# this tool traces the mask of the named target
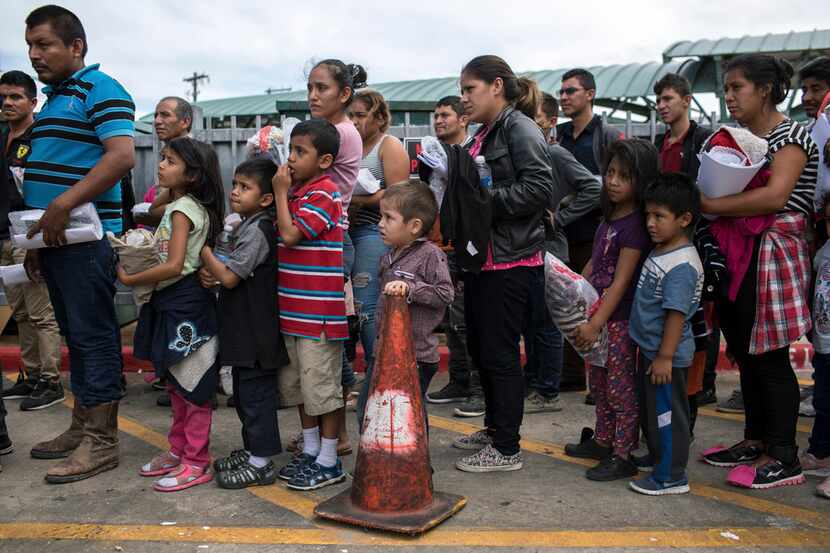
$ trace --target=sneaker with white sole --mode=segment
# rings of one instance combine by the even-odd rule
[[[810,417],[816,417],[816,412],[815,408],[813,404],[813,398],[812,394],[801,401],[799,405],[799,416]]]
[[[303,491],[308,491],[317,489],[342,482],[346,479],[346,475],[342,468],[342,462],[338,459],[335,465],[330,467],[323,466],[314,461],[301,467],[294,475],[286,486],[291,489]]]
[[[458,449],[467,450],[479,450],[493,443],[492,438],[489,434],[486,429],[482,429],[471,434],[458,437],[453,441],[452,446]]]
[[[554,396],[549,398],[544,396],[536,391],[532,391],[524,401],[524,414],[533,414],[562,411],[562,407],[558,396]]]
[[[830,477],[828,477],[817,486],[816,491],[817,496],[826,498],[830,499]]]
[[[523,458],[521,452],[511,455],[504,455],[491,445],[487,445],[478,452],[463,458],[456,462],[456,468],[462,471],[474,473],[497,472],[514,471],[522,469],[523,463]]]
[[[830,476],[830,456],[825,457],[820,459],[811,453],[805,451],[800,458],[800,462],[802,469],[805,474],[816,476]]]
[[[776,459],[772,459],[760,466],[750,465],[743,465],[733,468],[727,477],[727,483],[735,486],[754,489],[767,489],[777,487],[803,484],[806,481],[800,465],[797,459],[793,464],[787,465]]]
[[[11,387],[2,392],[1,397],[8,400],[15,399],[24,399],[29,397],[32,393],[34,391],[37,380],[32,378],[29,378],[22,369],[20,369],[16,383]]]
[[[455,408],[454,411],[455,416],[468,418],[475,417],[479,417],[484,415],[486,410],[486,404],[483,395],[472,395],[464,401],[460,406]]]
[[[717,411],[727,413],[733,413],[737,414],[744,413],[744,403],[741,389],[738,389],[733,391],[732,395],[726,400],[718,404],[716,408]]]
[[[660,482],[653,477],[653,475],[648,475],[643,478],[629,482],[629,487],[634,491],[641,494],[653,496],[670,495],[687,494],[690,490],[687,477],[674,481]]]
[[[471,393],[468,386],[463,386],[454,382],[450,382],[440,390],[426,394],[426,398],[429,403],[438,404],[444,404],[458,402],[462,402],[466,400],[470,397]]]
[[[764,446],[756,444],[747,444],[743,441],[728,448],[720,445],[708,449],[703,452],[701,456],[701,460],[713,466],[730,468],[742,465],[747,465],[752,464],[761,457],[764,452]]]
[[[29,397],[22,400],[20,406],[20,411],[31,411],[44,409],[56,404],[61,403],[65,398],[65,394],[60,380],[51,380],[47,378],[40,378],[36,383],[34,389]]]

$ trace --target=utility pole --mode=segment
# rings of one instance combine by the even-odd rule
[[[194,71],[191,77],[183,78],[183,81],[191,84],[192,90],[190,94],[193,102],[197,102],[199,91],[199,85],[200,81],[204,80],[209,82],[209,75],[204,73],[200,74]]]

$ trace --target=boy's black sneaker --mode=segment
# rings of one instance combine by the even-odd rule
[[[169,393],[165,391],[161,393],[157,396],[156,405],[160,407],[171,407],[171,401]]]
[[[468,386],[463,386],[454,382],[450,382],[440,390],[426,394],[426,398],[429,403],[438,404],[443,404],[463,401],[470,397],[471,393]]]
[[[261,468],[256,467],[247,462],[241,467],[221,472],[216,475],[216,480],[219,487],[226,489],[240,489],[252,486],[258,486],[269,485],[275,483],[277,479],[277,471],[273,461],[269,461],[267,465]]]
[[[239,450],[234,450],[227,456],[215,460],[213,464],[214,471],[218,473],[230,470],[234,470],[242,467],[248,465],[248,460],[250,455],[245,449],[237,449]]]
[[[22,369],[19,372],[16,383],[10,388],[2,392],[2,399],[24,399],[29,397],[35,389],[36,384],[36,380],[27,377]]]
[[[605,459],[611,456],[613,451],[611,447],[600,446],[593,438],[594,433],[592,429],[584,427],[582,431],[579,444],[566,444],[565,448],[565,453],[572,457],[600,460]]]
[[[611,481],[638,475],[638,469],[632,462],[617,455],[612,455],[605,459],[601,460],[599,464],[586,471],[586,476],[589,480],[602,482]]]
[[[63,401],[65,397],[64,391],[60,380],[53,381],[46,378],[40,378],[37,382],[31,395],[23,400],[20,405],[20,411],[33,411],[47,408]]]
[[[716,448],[707,453],[703,453],[702,460],[707,463],[714,466],[727,468],[754,463],[764,452],[763,446],[759,445],[743,445],[737,444],[729,448],[720,449]]]

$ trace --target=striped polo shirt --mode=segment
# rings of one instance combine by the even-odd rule
[[[283,334],[318,340],[324,331],[328,340],[344,340],[349,336],[345,308],[343,261],[343,231],[344,222],[341,198],[336,185],[327,175],[316,180],[291,191],[289,198],[289,210],[295,224],[303,233],[303,241],[292,247],[287,247],[278,237],[278,283],[279,311],[281,330]]]
[[[98,162],[104,154],[103,141],[116,136],[134,136],[134,117],[135,107],[129,94],[116,80],[98,70],[99,64],[94,64],[80,70],[57,86],[46,86],[43,90],[48,99],[36,116],[31,135],[31,153],[28,159],[23,183],[24,199],[27,206],[44,209],[58,196],[84,177]],[[120,181],[93,200],[105,231],[122,232],[122,207]]]

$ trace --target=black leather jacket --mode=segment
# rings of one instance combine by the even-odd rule
[[[492,172],[492,229],[493,261],[497,263],[513,262],[527,257],[544,249],[545,233],[543,219],[546,209],[551,204],[555,188],[559,186],[555,172],[551,168],[548,146],[539,128],[533,120],[509,106],[497,118],[483,143],[480,154],[484,156]]]

